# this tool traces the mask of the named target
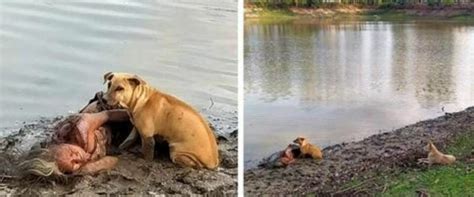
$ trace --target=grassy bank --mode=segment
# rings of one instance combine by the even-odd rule
[[[245,171],[245,192],[249,195],[276,194],[289,194],[300,193],[305,195],[326,196],[416,196],[417,191],[435,196],[474,196],[474,180],[473,173],[474,157],[473,153],[474,147],[473,141],[474,137],[474,106],[459,112],[451,113],[432,119],[422,121],[391,131],[373,135],[358,141],[336,144],[323,148],[324,159],[317,162],[310,159],[301,159],[286,168],[262,168],[249,169]],[[434,165],[430,167],[425,164],[417,163],[418,159],[427,157],[427,151],[423,149],[429,140],[432,141],[441,152],[457,156],[457,161],[452,166],[440,166]]]
[[[245,15],[246,19],[283,20],[303,18],[340,19],[380,20],[396,20],[419,19],[445,19],[461,21],[474,21],[474,12],[470,9],[463,9],[446,7],[441,9],[417,9],[413,8],[409,9],[396,9],[381,7],[360,7],[348,5],[344,5],[342,6],[329,7],[309,8],[271,8],[249,7],[245,8]]]
[[[474,130],[456,137],[448,146],[444,152],[455,155],[457,159],[456,164],[449,166],[434,166],[423,168],[403,169],[401,168],[394,172],[389,174],[377,176],[377,178],[370,180],[357,179],[346,184],[342,190],[348,193],[363,193],[372,195],[391,196],[413,196],[420,193],[423,193],[435,196],[465,196],[474,195],[474,145],[473,141],[474,137]]]

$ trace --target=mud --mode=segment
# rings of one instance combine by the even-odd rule
[[[118,149],[112,150],[119,159],[117,167],[111,171],[102,173],[96,176],[71,176],[60,179],[56,178],[20,177],[21,173],[16,170],[16,165],[21,161],[21,157],[34,147],[46,142],[52,136],[54,124],[64,117],[58,117],[50,119],[44,118],[34,122],[24,124],[20,130],[8,129],[2,129],[2,133],[10,133],[10,135],[0,138],[0,196],[7,194],[35,196],[50,195],[69,195],[78,196],[83,195],[88,196],[114,194],[152,195],[161,194],[178,194],[191,195],[195,194],[236,195],[237,185],[237,163],[238,159],[237,152],[237,111],[228,112],[217,108],[201,110],[212,126],[218,139],[221,164],[217,171],[205,170],[198,170],[181,168],[172,163],[169,158],[167,144],[157,144],[155,161],[149,162],[141,158],[139,143],[126,152]]]
[[[376,176],[381,176],[385,173],[393,172],[400,168],[420,168],[427,167],[417,163],[417,159],[426,157],[427,153],[423,148],[431,138],[440,151],[444,150],[453,140],[458,135],[474,130],[474,106],[463,111],[455,113],[447,113],[443,116],[434,119],[423,121],[392,131],[371,136],[361,141],[345,143],[330,146],[323,149],[324,160],[320,161],[309,159],[297,159],[295,163],[285,168],[262,168],[250,169],[245,172],[245,193],[251,196],[265,194],[290,194],[294,193],[309,194],[314,194],[318,196],[333,195],[345,195],[350,194],[351,190],[346,190],[341,186],[349,181],[355,179],[369,180]]]

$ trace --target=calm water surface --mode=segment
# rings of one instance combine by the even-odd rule
[[[224,108],[237,109],[237,2],[233,0],[175,1],[106,1],[65,1],[45,0],[43,1],[1,1],[0,9],[0,127],[16,127],[24,121],[35,120],[41,116],[50,117],[76,111],[85,105],[96,91],[106,89],[102,84],[102,77],[105,72],[114,71],[137,73],[157,88],[178,96],[191,103],[197,108],[210,106],[210,96],[216,104]]]
[[[329,22],[321,21],[298,20],[280,23],[247,22],[244,29],[245,69],[245,164],[246,168],[255,166],[255,162],[261,158],[285,147],[297,136],[301,135],[309,137],[311,142],[323,146],[348,141],[361,139],[370,135],[393,129],[425,119],[439,116],[443,114],[442,108],[448,112],[460,111],[474,104],[474,25],[445,21],[412,21],[398,22],[364,21]]]

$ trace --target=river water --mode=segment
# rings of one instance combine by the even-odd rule
[[[76,111],[83,107],[96,91],[105,89],[102,83],[102,75],[109,71],[137,73],[156,88],[180,97],[198,109],[208,107],[213,99],[215,109],[236,110],[237,106],[237,4],[236,0],[172,1],[62,1],[54,0],[32,1],[7,1],[0,2],[0,127],[17,127],[23,123],[43,117],[50,117]]]
[[[244,45],[245,135],[245,168],[253,167],[259,159],[285,147],[295,138],[301,135],[309,138],[310,142],[323,147],[329,145],[346,141],[358,140],[380,132],[387,131],[425,119],[436,117],[448,112],[460,111],[474,104],[474,24],[448,21],[315,21],[306,19],[281,22],[268,22],[248,21],[244,27]]]

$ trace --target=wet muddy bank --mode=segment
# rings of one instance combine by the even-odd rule
[[[140,152],[139,144],[127,151],[115,150],[119,161],[117,167],[111,171],[102,173],[96,176],[82,176],[68,177],[60,180],[56,179],[34,178],[29,177],[25,178],[19,178],[15,167],[23,154],[30,150],[32,146],[37,146],[51,137],[55,123],[64,117],[49,118],[42,118],[37,121],[25,124],[19,129],[2,129],[11,134],[0,139],[0,195],[8,194],[23,195],[80,195],[131,194],[149,195],[158,194],[219,194],[236,195],[237,185],[237,165],[238,161],[237,146],[238,119],[236,111],[227,111],[215,108],[201,110],[210,123],[216,134],[221,162],[218,171],[185,169],[178,167],[170,161],[166,146],[158,145],[156,151],[156,159],[152,162],[147,162],[139,156]]]
[[[474,130],[474,106],[463,111],[454,113],[448,113],[443,116],[409,125],[392,131],[371,136],[361,141],[345,143],[329,146],[322,151],[325,157],[321,162],[309,159],[298,159],[294,164],[284,168],[262,168],[250,169],[245,172],[245,193],[250,195],[265,194],[287,194],[294,193],[326,195],[333,194],[347,194],[352,192],[341,187],[351,180],[360,179],[366,180],[387,173],[393,172],[401,168],[421,168],[425,167],[417,163],[417,159],[426,157],[427,153],[423,149],[428,140],[432,140],[438,148],[442,151],[452,143],[454,138]],[[457,158],[462,161],[467,158]]]

